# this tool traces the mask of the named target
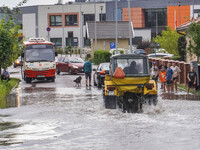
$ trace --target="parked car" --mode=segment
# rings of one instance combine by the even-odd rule
[[[14,69],[15,68],[18,66],[22,66],[23,65],[23,61],[21,60],[21,56],[19,56],[18,59],[16,59],[13,65]]]
[[[56,73],[59,74],[61,73],[59,72],[69,72],[67,73],[72,74],[83,73],[84,72],[83,68],[84,64],[84,60],[78,57],[59,57],[59,58],[56,64]]]
[[[145,50],[141,49],[136,49],[134,52],[134,54],[137,54],[146,55],[146,54]]]
[[[175,54],[163,53],[152,53],[147,56],[149,57],[154,57],[152,58],[157,57],[161,58],[166,57],[173,57],[174,55]]]
[[[94,86],[102,87],[100,86],[104,85],[105,75],[106,71],[109,71],[109,67],[110,63],[102,63],[96,68],[98,69],[94,69],[95,73],[93,75]]]

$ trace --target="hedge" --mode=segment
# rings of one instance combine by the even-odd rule
[[[110,58],[112,54],[110,52],[102,50],[97,50],[99,51],[95,51],[94,54],[94,64],[98,65],[98,64],[106,62],[109,62],[110,60]]]

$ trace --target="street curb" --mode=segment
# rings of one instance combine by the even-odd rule
[[[18,81],[14,87],[13,87],[9,93],[9,94],[13,92],[14,91],[21,81],[20,79],[16,78],[14,79],[18,79]]]

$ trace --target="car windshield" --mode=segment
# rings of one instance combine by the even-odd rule
[[[80,58],[71,58],[69,59],[70,63],[84,63],[84,61]]]
[[[25,60],[28,62],[35,62],[39,61],[38,62],[46,61],[50,62],[48,61],[55,61],[55,55],[54,50],[52,45],[27,45],[25,51]]]
[[[126,76],[130,76],[139,75],[139,76],[148,75],[149,73],[147,59],[143,58],[140,59],[136,58],[138,59],[134,59],[130,58],[132,59],[117,59],[115,60],[115,64],[113,70],[114,68],[113,73],[117,67],[121,67],[123,70]]]
[[[102,64],[102,68],[101,66],[102,70],[109,70],[109,65],[111,64],[107,63],[106,64]]]

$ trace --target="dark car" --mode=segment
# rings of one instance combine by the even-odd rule
[[[94,69],[95,73],[93,75],[94,86],[102,87],[100,86],[104,85],[105,76],[105,72],[109,71],[110,70],[109,67],[110,63],[102,63],[96,68],[98,69]]]
[[[17,58],[19,59],[16,59],[13,65],[14,69],[15,68],[18,66],[22,66],[23,65],[23,61],[22,61],[21,57],[21,56]]]
[[[137,54],[146,55],[146,54],[145,50],[141,49],[136,49],[134,52],[134,54]]]
[[[59,74],[61,73],[59,72],[69,72],[67,73],[72,74],[83,73],[84,72],[83,68],[84,64],[84,60],[78,57],[60,57],[56,63],[56,73]]]

